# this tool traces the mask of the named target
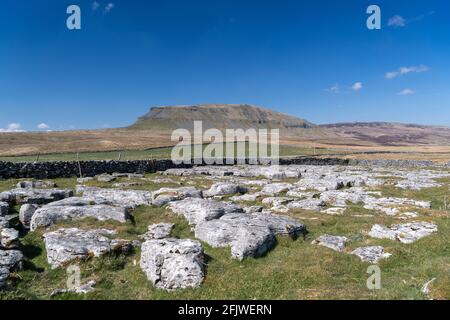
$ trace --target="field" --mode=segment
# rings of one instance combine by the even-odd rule
[[[349,205],[343,216],[331,216],[304,210],[292,210],[287,214],[305,223],[309,232],[306,237],[294,240],[278,236],[276,247],[264,256],[257,259],[249,259],[239,262],[231,259],[229,248],[213,248],[203,242],[207,257],[205,281],[200,288],[169,292],[155,289],[138,266],[140,254],[138,247],[131,255],[112,255],[101,258],[94,258],[80,264],[83,282],[93,279],[98,282],[93,292],[86,295],[64,294],[51,299],[429,299],[450,299],[450,213],[444,205],[444,200],[449,194],[450,178],[438,180],[445,186],[417,191],[400,190],[389,185],[376,188],[386,196],[398,196],[431,201],[432,210],[420,210],[421,219],[439,225],[439,232],[409,245],[389,240],[370,239],[365,233],[375,223],[388,225],[399,222],[398,218],[367,210],[358,205]],[[6,290],[0,292],[0,299],[49,299],[52,291],[66,286],[67,274],[64,268],[51,270],[46,260],[46,254],[42,238],[43,230],[22,234],[22,249],[27,259],[25,270],[15,273]],[[91,227],[108,227],[116,229],[123,239],[138,240],[138,235],[144,233],[149,223],[172,222],[177,224],[171,236],[182,238],[195,238],[185,219],[169,214],[166,209],[142,206],[133,213],[134,219],[124,224],[94,221],[89,219],[75,222],[59,223],[50,229],[56,229],[63,226]],[[392,253],[392,257],[379,263],[382,274],[382,289],[370,291],[366,286],[368,263],[363,263],[353,255],[335,252],[330,249],[310,244],[312,240],[325,233],[344,235],[350,239],[346,252],[362,245],[383,245],[386,251]],[[176,187],[187,183],[186,178],[172,177],[171,183],[157,183],[150,181],[160,175],[146,175],[147,180],[135,180],[140,184],[132,189],[156,190],[162,187]],[[194,177],[189,179],[193,186],[206,190],[213,182],[210,178]],[[77,182],[73,179],[55,179],[60,188],[74,188]],[[0,181],[0,191],[8,190],[16,184],[18,180]],[[430,288],[429,297],[421,291],[423,284],[436,277]],[[89,186],[110,187],[110,183],[102,183],[94,180]],[[116,182],[131,182],[123,178]],[[386,176],[387,181],[393,177]]]
[[[123,150],[96,152],[65,153],[55,153],[38,155],[6,156],[0,157],[0,161],[11,162],[32,162],[37,161],[42,162],[65,161],[72,161],[111,160],[137,160],[160,159],[170,159],[171,157],[172,147],[162,147],[160,148],[153,148],[142,150]],[[281,157],[294,156],[309,156],[325,154],[336,151],[320,148],[305,147],[285,145],[281,145],[279,151]],[[247,157],[251,151],[246,142],[245,147]],[[235,151],[238,144],[237,142],[235,145]]]

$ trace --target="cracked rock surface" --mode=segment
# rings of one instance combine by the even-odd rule
[[[152,282],[155,287],[169,291],[178,289],[193,288],[199,287],[203,281],[204,277],[204,255],[202,246],[198,241],[187,239],[161,239],[147,240],[142,244],[140,266],[145,273],[148,279]]]
[[[44,241],[47,253],[47,259],[52,268],[56,268],[62,266],[71,261],[76,260],[81,260],[86,259],[92,256],[97,257],[116,251],[129,251],[131,246],[130,241],[110,239],[115,235],[115,231],[104,229],[84,230],[76,228],[65,228],[52,232],[44,233]]]
[[[412,223],[400,224],[396,224],[389,228],[381,225],[374,225],[368,235],[374,238],[397,240],[401,242],[406,244],[410,244],[420,239],[428,236],[435,232],[439,231],[438,230],[437,226],[431,223],[425,222],[410,222]]]

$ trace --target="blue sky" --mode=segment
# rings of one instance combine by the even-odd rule
[[[97,4],[83,0],[61,1],[30,0],[26,1],[0,0],[0,131],[25,130],[60,130],[127,126],[154,105],[213,103],[245,103],[259,105],[301,117],[316,123],[328,123],[350,121],[391,121],[413,123],[450,125],[450,2],[446,0],[409,1],[319,0],[302,1],[264,0],[163,0],[97,0]],[[81,7],[82,30],[70,31],[66,28],[66,9],[71,3]],[[366,27],[366,9],[371,4],[380,5],[382,14],[382,29],[369,31]]]

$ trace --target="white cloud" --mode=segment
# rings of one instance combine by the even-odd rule
[[[45,123],[41,123],[37,125],[37,128],[43,130],[48,130],[50,127]]]
[[[19,123],[9,123],[6,128],[0,128],[0,132],[23,132],[25,131],[21,129],[21,124]]]
[[[100,7],[100,4],[96,1],[95,0],[92,4],[92,10],[95,11]]]
[[[327,90],[327,92],[336,94],[340,93],[340,88],[338,84],[336,84],[334,85],[329,88],[325,89],[326,92]]]
[[[363,86],[362,82],[357,82],[352,86],[352,90],[356,91],[360,91],[363,87]]]
[[[104,13],[108,13],[115,7],[114,3],[108,3],[104,9]]]
[[[404,96],[408,95],[412,95],[416,92],[414,90],[410,89],[405,89],[401,91],[397,94],[400,95]]]
[[[387,72],[385,75],[385,78],[388,79],[393,79],[398,77],[404,75],[411,73],[420,73],[428,71],[429,69],[428,67],[424,65],[419,65],[421,66],[403,67],[400,68],[396,71]]]
[[[406,21],[403,17],[399,15],[396,15],[392,17],[388,20],[388,26],[395,27],[405,27],[407,22]]]

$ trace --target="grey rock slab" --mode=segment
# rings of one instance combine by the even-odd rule
[[[130,208],[135,208],[141,205],[151,205],[152,199],[152,193],[148,191],[134,190],[107,189],[91,187],[77,186],[77,193],[83,192],[83,197],[93,199],[97,202],[107,202],[114,205]]]
[[[0,246],[4,248],[5,249],[14,249],[18,248],[20,244],[19,241],[19,233],[17,230],[10,228],[2,228],[4,229],[0,229]]]
[[[288,203],[287,206],[290,209],[299,209],[315,211],[320,211],[324,208],[326,204],[323,200],[319,199],[303,199],[305,200],[301,200],[293,201]]]
[[[287,191],[294,186],[293,185],[289,183],[273,183],[265,185],[261,191],[262,194],[270,195],[273,196],[286,191]]]
[[[0,216],[4,216],[8,215],[9,211],[9,204],[6,202],[0,202]]]
[[[321,236],[312,242],[312,244],[315,244],[323,246],[331,249],[335,251],[341,252],[344,251],[346,243],[349,240],[345,237],[343,236],[338,236],[328,235],[326,234]]]
[[[398,224],[394,225],[389,228],[378,224],[374,225],[368,235],[374,238],[397,240],[405,244],[409,244],[414,242],[420,239],[428,236],[433,233],[438,231],[438,227],[432,223],[424,222],[410,222],[412,223]]]
[[[55,188],[56,186],[56,184],[54,182],[50,181],[45,181],[40,180],[36,181],[22,181],[17,184],[17,188]]]
[[[21,251],[15,250],[0,250],[0,290],[4,285],[11,272],[22,269],[24,257]]]
[[[38,205],[34,204],[24,204],[20,207],[19,214],[19,219],[23,226],[24,227],[28,229],[30,228],[31,219],[35,212],[39,207]]]
[[[165,205],[171,202],[176,201],[182,200],[186,198],[202,198],[202,191],[197,189],[194,187],[181,187],[179,188],[162,188],[156,191],[152,192],[152,205],[160,207]]]
[[[115,231],[104,229],[84,230],[76,228],[64,228],[53,232],[48,232],[43,235],[46,249],[48,262],[53,269],[62,266],[71,261],[76,260],[83,260],[92,256],[99,257],[115,251],[128,251],[131,247],[130,241],[110,239],[115,235]]]
[[[140,237],[145,240],[156,239],[161,239],[168,238],[170,235],[174,227],[174,224],[170,223],[161,223],[157,224],[153,224],[149,226],[148,225],[148,230],[145,234]]]
[[[217,196],[221,196],[239,194],[243,194],[248,192],[248,188],[232,183],[216,183],[212,185],[210,189],[204,192],[204,195],[210,197]]]
[[[0,193],[0,199],[7,199],[6,202],[17,204],[31,203],[34,204],[44,204],[63,199],[69,197],[73,196],[73,190],[55,189],[36,189],[28,188],[26,189],[18,188],[14,189]]]
[[[95,290],[94,286],[96,285],[96,281],[95,280],[91,280],[86,283],[74,288],[60,289],[54,290],[50,295],[51,297],[56,296],[62,294],[69,293],[82,294],[86,294],[91,292]]]
[[[204,278],[204,256],[203,249],[200,242],[187,239],[170,239],[162,239],[148,240],[142,244],[141,251],[140,267],[155,287],[169,291],[188,288],[196,288],[200,286]]]
[[[173,213],[184,216],[190,225],[195,225],[201,222],[217,219],[224,215],[224,214],[236,212],[243,212],[243,209],[239,206],[235,204],[208,199],[192,198],[188,198],[183,200],[170,203],[169,208]]]
[[[94,178],[92,177],[83,177],[81,178],[77,178],[77,183],[83,184],[94,180]]]
[[[383,247],[379,246],[369,246],[365,247],[361,247],[356,249],[351,253],[359,257],[362,261],[366,262],[375,263],[375,264],[379,262],[380,260],[390,258],[391,254],[385,252]]]
[[[245,214],[231,213],[223,216],[219,219],[208,221],[198,224],[195,228],[195,237],[214,247],[231,247],[231,257],[241,260],[247,257],[257,257],[262,255],[273,247],[275,243],[275,235],[286,235],[294,237],[306,231],[304,225],[289,217],[262,213],[250,214]]]
[[[124,224],[129,217],[128,210],[123,207],[118,207],[107,205],[87,205],[85,206],[45,206],[35,211],[35,212],[31,219],[30,228],[33,231],[40,227],[48,227],[58,222],[66,220],[78,220],[90,217],[100,221],[115,220]]]

